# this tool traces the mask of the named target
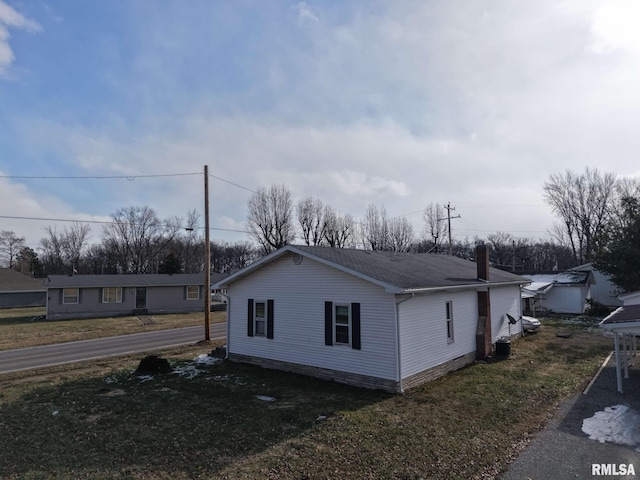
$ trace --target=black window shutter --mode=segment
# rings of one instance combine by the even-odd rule
[[[121,300],[124,304],[125,300],[125,295],[126,289],[127,288],[121,287]]]
[[[63,304],[64,302],[63,297],[64,299],[64,290],[62,287],[59,291],[59,304]]]
[[[267,303],[267,339],[274,339],[274,300],[268,300]]]
[[[253,307],[254,303],[254,299],[248,299],[247,324],[247,335],[251,337],[254,337],[253,323],[254,317],[253,319],[254,311]]]
[[[82,302],[82,289],[78,288],[78,303],[81,304]]]
[[[103,303],[103,288],[99,288],[98,290],[99,296],[98,303]]]
[[[333,307],[332,302],[325,302],[325,345],[333,345]]]
[[[360,303],[351,303],[352,337],[351,345],[353,349],[361,350],[361,336],[360,307]]]

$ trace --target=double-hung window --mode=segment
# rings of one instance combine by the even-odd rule
[[[102,289],[102,303],[122,303],[122,287],[106,287]]]
[[[200,287],[197,285],[189,285],[188,287],[187,285],[186,298],[188,300],[199,300],[199,295]]]
[[[265,336],[266,334],[267,313],[266,312],[266,302],[262,301],[256,301],[254,305],[254,334],[257,336]]]
[[[349,303],[326,301],[324,303],[324,327],[325,345],[346,345],[355,350],[361,350],[361,304],[357,302]]]
[[[78,304],[79,302],[79,289],[77,288],[64,288],[63,291],[63,304]]]
[[[454,343],[454,336],[453,313],[453,309],[451,301],[446,301],[446,319],[447,339],[448,343]]]
[[[334,340],[336,344],[349,345],[351,336],[351,315],[350,306],[347,304],[334,304]]]

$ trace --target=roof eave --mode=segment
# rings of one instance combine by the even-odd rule
[[[521,286],[528,283],[527,282],[517,281],[512,281],[508,282],[489,282],[474,284],[455,285],[430,287],[408,288],[400,289],[400,292],[395,292],[393,293],[405,294],[428,293],[432,292],[456,290],[476,290],[499,286]]]

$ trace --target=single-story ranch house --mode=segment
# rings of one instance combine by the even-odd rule
[[[50,275],[45,283],[47,290],[46,319],[61,319],[103,317],[140,314],[181,313],[197,311],[204,311],[204,274],[115,274],[111,275]],[[221,279],[227,275],[214,273],[211,277],[212,283]]]
[[[33,278],[8,268],[0,268],[0,308],[10,308],[40,306],[44,306],[46,298],[46,289],[43,285],[43,279],[39,279]]]
[[[230,360],[301,373],[370,388],[378,388],[398,393],[492,354],[492,346],[501,337],[515,336],[521,333],[521,315],[520,287],[528,283],[526,278],[489,267],[487,246],[480,245],[477,251],[478,263],[450,256],[289,245],[278,250],[215,284],[213,288],[226,289],[228,321],[227,330],[227,356]]]

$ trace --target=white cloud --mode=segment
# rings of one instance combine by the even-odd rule
[[[25,17],[3,1],[0,0],[0,75],[5,74],[15,59],[15,56],[9,43],[10,38],[9,27],[25,30],[29,32],[36,32],[41,30],[40,25],[36,22]]]
[[[298,21],[301,25],[307,22],[318,23],[320,18],[316,15],[306,2],[300,2],[294,7],[298,14]]]
[[[638,26],[640,25],[640,3],[634,0],[609,0],[596,9],[593,15],[592,29],[595,37],[595,41],[593,45],[594,51],[599,52],[618,49],[622,49],[630,51],[636,54],[640,54],[640,30]]]

